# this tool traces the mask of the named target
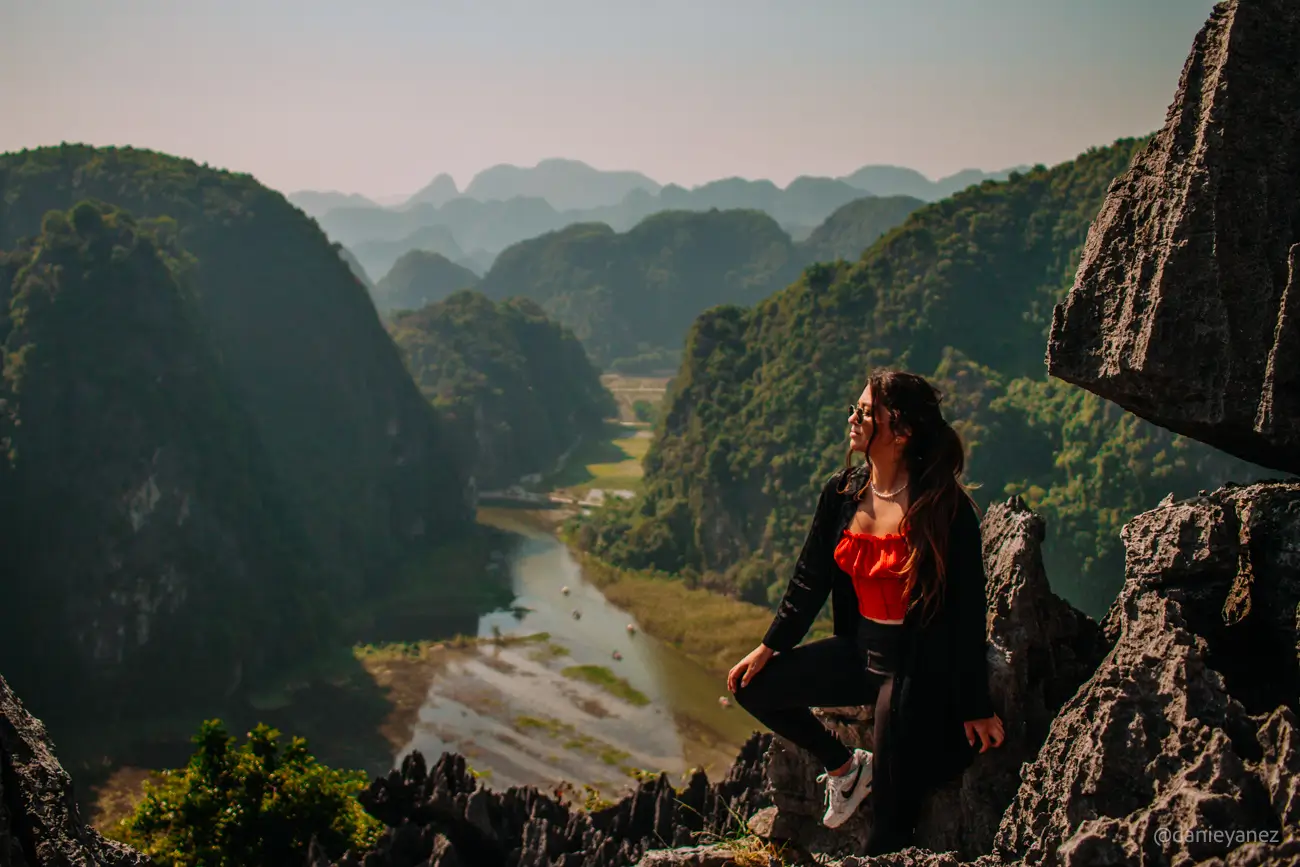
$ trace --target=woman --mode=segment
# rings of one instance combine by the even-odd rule
[[[838,828],[870,793],[874,816],[866,855],[893,852],[910,844],[923,798],[933,787],[961,772],[978,752],[1001,745],[1005,733],[988,695],[985,580],[978,512],[959,481],[965,468],[962,441],[940,411],[940,394],[925,378],[900,371],[874,372],[850,414],[848,464],[826,482],[789,585],[763,642],[729,671],[728,684],[738,703],[774,732],[813,754],[825,767],[827,803],[823,824]],[[874,752],[848,749],[813,716],[810,708],[874,704]],[[829,595],[833,602],[834,636],[797,647]],[[853,466],[853,453],[864,453],[865,464]]]

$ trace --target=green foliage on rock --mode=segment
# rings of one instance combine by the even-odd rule
[[[525,474],[551,472],[558,458],[580,438],[598,435],[604,419],[617,414],[617,405],[572,332],[550,319],[536,303],[519,297],[495,304],[479,292],[464,290],[417,310],[396,313],[390,328],[417,383],[454,432],[458,453],[473,457],[473,474],[479,488],[495,488],[513,483]]]
[[[146,784],[146,794],[135,811],[109,834],[152,857],[161,867],[280,867],[287,864],[305,864],[312,840],[327,857],[335,861],[347,851],[364,852],[377,842],[383,825],[364,811],[355,796],[368,785],[364,773],[335,770],[316,762],[303,738],[283,739],[280,732],[259,724],[240,746],[216,719],[204,723],[193,740],[196,750],[183,769],[164,772],[160,782]]]
[[[646,458],[644,491],[633,501],[610,505],[574,531],[579,545],[622,566],[684,573],[753,601],[766,601],[783,588],[823,480],[846,459],[847,406],[856,399],[871,368],[888,364],[933,376],[948,393],[947,410],[971,445],[969,473],[983,505],[1019,492],[1048,514],[1053,583],[1063,594],[1098,614],[1122,580],[1117,531],[1121,522],[1170,491],[1180,496],[1221,478],[1249,476],[1255,469],[1198,443],[1175,437],[1065,385],[1045,382],[1043,351],[1052,307],[1070,284],[1087,231],[1112,178],[1124,170],[1143,141],[1130,139],[1089,151],[1070,162],[984,183],[917,211],[868,250],[858,262],[811,265],[798,282],[750,309],[727,305],[704,312],[691,327],[681,369],[669,389],[657,435]]]

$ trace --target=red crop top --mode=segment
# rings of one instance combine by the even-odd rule
[[[835,562],[851,577],[858,600],[859,611],[862,616],[878,620],[902,620],[906,609],[904,594],[906,574],[899,571],[909,558],[909,550],[905,536],[897,533],[880,536],[857,533],[846,530],[834,553]]]

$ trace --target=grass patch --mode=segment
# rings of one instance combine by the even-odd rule
[[[563,745],[565,749],[581,752],[597,757],[603,762],[612,766],[618,766],[630,758],[630,754],[601,740],[582,733],[570,724],[553,718],[522,715],[515,718],[513,725],[519,732],[541,732],[557,739],[564,738]]]
[[[576,665],[564,668],[560,673],[564,676],[589,683],[599,687],[615,697],[637,706],[647,706],[651,700],[625,680],[617,676],[608,667],[595,665]]]
[[[594,488],[638,490],[643,478],[642,461],[647,452],[651,441],[649,437],[638,435],[645,426],[607,421],[600,436],[586,440],[577,447],[561,471],[546,480],[546,488],[579,496]]]
[[[544,645],[535,650],[529,655],[532,660],[543,664],[569,655],[569,649],[561,645],[549,641]]]
[[[458,635],[446,640],[430,641],[389,642],[380,644],[358,644],[351,649],[356,660],[379,662],[393,660],[428,660],[444,650],[461,650],[482,646],[507,647],[539,642],[549,643],[550,635],[547,631],[520,636],[499,636],[483,637]]]

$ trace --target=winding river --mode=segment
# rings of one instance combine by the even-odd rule
[[[536,512],[505,508],[482,508],[479,521],[519,536],[509,564],[515,597],[515,610],[494,612],[479,619],[480,637],[549,635],[542,640],[482,644],[457,655],[439,669],[418,712],[410,740],[395,761],[416,748],[432,761],[445,750],[461,753],[493,789],[522,784],[553,785],[565,780],[612,793],[630,782],[633,769],[668,772],[675,780],[689,768],[702,766],[715,780],[729,766],[741,744],[758,725],[742,709],[719,704],[726,691],[723,676],[707,671],[675,649],[641,632],[628,614],[612,605],[583,576],[579,565]],[[575,675],[574,667],[596,667],[595,683]],[[630,692],[600,681],[609,675],[627,682]]]

